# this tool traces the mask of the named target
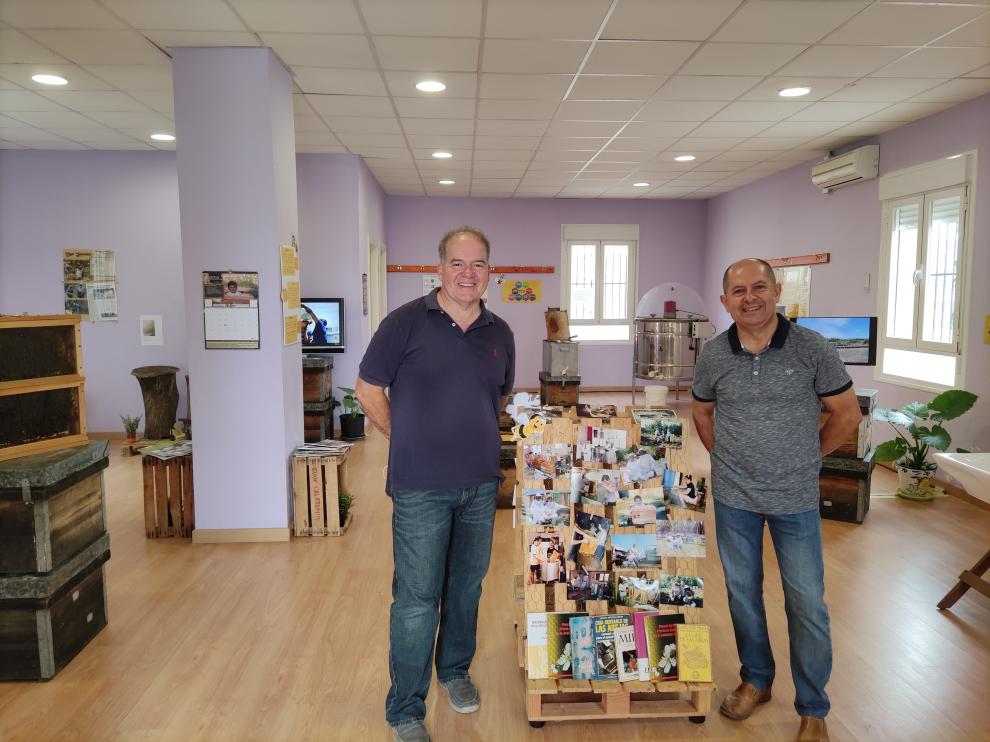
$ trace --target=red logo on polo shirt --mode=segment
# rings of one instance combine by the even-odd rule
[[[491,353],[493,358],[497,358],[498,357],[497,348],[493,347]]]

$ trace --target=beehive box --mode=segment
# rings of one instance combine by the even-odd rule
[[[66,562],[106,532],[105,497],[102,472],[109,464],[107,441],[93,441],[83,446],[17,458],[0,463],[0,575],[51,571]]]
[[[303,402],[324,402],[332,396],[332,377],[333,359],[327,356],[319,355],[304,355],[302,360],[303,380]]]
[[[18,316],[0,317],[0,461],[87,443],[79,317],[74,315],[54,315],[50,316]]]
[[[874,466],[873,460],[867,461],[842,457],[826,456],[823,461],[819,477],[820,491],[820,515],[824,518],[862,524],[869,510],[871,478]]]

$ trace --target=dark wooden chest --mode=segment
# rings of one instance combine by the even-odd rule
[[[820,487],[820,515],[824,518],[849,522],[862,523],[868,513],[870,504],[870,485],[874,464],[872,460],[868,462],[857,459],[825,456],[819,477]]]
[[[332,396],[332,377],[333,359],[326,356],[304,355],[302,364],[303,370],[303,402],[323,402]]]
[[[107,625],[105,565],[110,556],[108,535],[104,534],[61,566],[47,573],[0,576],[0,680],[48,680],[67,664]]]
[[[574,406],[578,404],[580,382],[581,376],[552,376],[544,372],[540,372],[539,376],[541,384],[540,396],[542,405],[551,405]]]
[[[92,441],[85,445],[0,462],[0,576],[8,574],[49,572],[65,563],[106,533],[105,498],[102,473],[109,463],[107,441]]]

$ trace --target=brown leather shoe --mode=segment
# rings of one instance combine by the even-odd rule
[[[829,737],[824,719],[820,719],[815,717],[803,716],[801,719],[800,729],[797,737],[797,742],[829,742]]]
[[[725,698],[720,707],[720,713],[734,720],[744,720],[752,714],[758,704],[768,702],[771,698],[771,692],[770,688],[760,691],[747,682],[743,682],[731,693]]]

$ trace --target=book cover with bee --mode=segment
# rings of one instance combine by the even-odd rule
[[[682,624],[677,626],[676,637],[679,663],[678,668],[678,679],[682,681],[697,682],[711,682],[713,678],[710,645],[710,631],[709,626],[701,624]]]
[[[573,647],[572,642],[570,620],[573,618],[588,615],[584,613],[553,612],[547,614],[547,643],[548,677],[558,679],[573,677]]]

